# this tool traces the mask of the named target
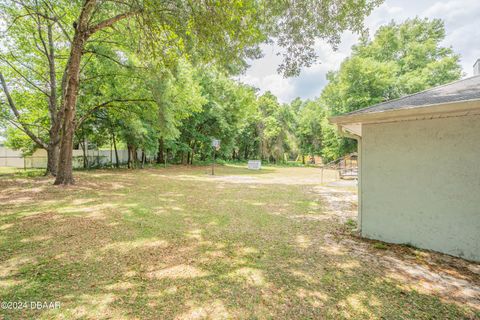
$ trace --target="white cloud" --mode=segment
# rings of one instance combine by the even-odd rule
[[[279,102],[289,102],[297,97],[306,98],[314,98],[319,95],[322,89],[327,84],[326,75],[328,71],[337,69],[342,61],[349,55],[351,45],[356,41],[356,37],[350,33],[342,36],[343,42],[335,52],[328,43],[320,40],[316,42],[315,48],[319,58],[318,62],[309,68],[305,68],[298,77],[286,78],[276,72],[278,66],[282,61],[281,57],[277,55],[278,49],[272,46],[263,46],[264,57],[251,62],[251,66],[245,75],[241,76],[238,80],[256,87],[260,89],[260,93],[270,91],[279,98]]]
[[[479,45],[480,33],[480,1],[476,0],[453,0],[449,1],[439,1],[425,11],[425,16],[432,18],[442,18],[445,22],[446,29],[447,33],[443,45],[452,47],[456,53],[461,54],[461,62],[463,70],[468,76],[472,76],[474,62],[480,57],[480,49]]]
[[[292,79],[288,79],[278,74],[272,74],[267,76],[262,79],[262,83],[264,91],[270,91],[279,98],[280,101],[288,101],[292,99],[294,94],[295,89],[291,82],[292,82]]]
[[[466,75],[472,75],[472,65],[480,55],[480,47],[477,42],[480,37],[480,0],[451,0],[447,1],[427,0],[417,1],[403,0],[388,0],[378,8],[364,21],[372,36],[379,27],[393,20],[400,22],[416,16],[434,18],[440,18],[445,21],[446,37],[442,45],[447,46],[452,46],[455,52],[460,54],[462,67]],[[302,71],[299,77],[286,79],[276,73],[282,58],[276,55],[278,49],[272,46],[263,46],[265,56],[261,59],[252,62],[252,66],[245,75],[239,78],[244,82],[259,88],[262,93],[269,90],[278,97],[281,102],[289,102],[298,96],[305,99],[317,97],[327,82],[326,77],[327,72],[331,70],[337,70],[343,60],[351,54],[351,46],[356,43],[358,37],[347,31],[342,37],[342,42],[337,51],[333,51],[328,44],[318,41],[316,45],[316,51],[319,56],[319,63]]]
[[[374,10],[370,16],[366,18],[365,23],[369,29],[371,34],[375,31],[382,25],[387,24],[393,20],[404,20],[408,15],[405,9],[399,6],[393,6],[387,1],[375,10]]]
[[[263,58],[257,60],[251,61],[251,65],[246,74],[239,77],[239,80],[244,83],[251,85],[260,89],[260,95],[268,91],[277,96],[280,102],[288,102],[295,98],[295,88],[293,84],[294,80],[293,78],[285,78],[277,72],[278,65],[282,62],[282,58],[276,54],[280,51],[277,47],[264,45],[262,48],[264,54]]]
[[[480,2],[477,0],[452,0],[448,1],[439,1],[435,3],[429,8],[425,12],[425,16],[436,17],[441,17],[448,23],[456,22],[461,24],[463,20],[460,20],[466,16],[478,16],[478,10],[480,10]]]

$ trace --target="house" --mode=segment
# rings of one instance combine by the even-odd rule
[[[341,132],[358,140],[359,166],[359,211],[358,222],[362,236],[387,242],[408,244],[449,254],[480,262],[480,58],[475,65],[474,76],[411,95],[331,118],[330,122],[336,124]]]

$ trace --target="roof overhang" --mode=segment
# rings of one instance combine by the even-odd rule
[[[403,121],[422,120],[440,118],[474,115],[480,115],[480,99],[468,100],[451,103],[446,103],[430,105],[426,105],[418,107],[405,108],[375,112],[356,113],[337,116],[329,118],[330,123],[335,124],[339,127],[340,132],[346,133],[358,137],[362,137],[362,124],[382,123]]]

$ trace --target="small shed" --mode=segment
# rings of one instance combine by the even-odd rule
[[[359,226],[362,236],[387,242],[408,244],[449,254],[480,262],[480,74],[472,77],[342,115],[329,119],[346,135],[358,140],[359,168]]]

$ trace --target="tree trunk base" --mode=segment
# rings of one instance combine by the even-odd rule
[[[75,182],[72,178],[71,180],[60,180],[62,181],[55,180],[54,185],[60,186],[64,186],[73,185],[75,184]]]
[[[44,177],[52,177],[52,178],[56,177],[56,173],[53,172],[48,169],[47,169],[45,173],[44,172]]]
[[[65,186],[69,185],[73,185],[75,184],[75,180],[74,180],[73,176],[67,177],[61,177],[57,175],[56,179],[54,183],[54,185],[61,185]]]

